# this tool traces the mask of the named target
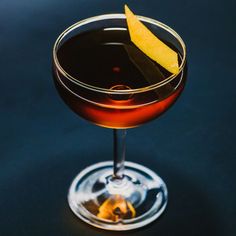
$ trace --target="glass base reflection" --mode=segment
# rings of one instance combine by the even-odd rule
[[[125,162],[125,166],[124,175],[122,179],[113,178],[113,162],[111,161],[98,163],[88,167],[76,176],[71,185],[69,190],[68,199],[71,210],[82,220],[96,227],[108,230],[113,230],[118,231],[129,230],[141,227],[148,224],[158,218],[164,210],[167,204],[167,189],[165,184],[161,178],[149,169],[138,164],[130,162]]]

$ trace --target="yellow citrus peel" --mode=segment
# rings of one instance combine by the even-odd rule
[[[159,39],[139,20],[137,16],[133,14],[133,12],[129,9],[127,5],[125,5],[125,13],[127,21],[128,28],[131,40],[138,48],[150,58],[155,61],[171,73],[176,74],[179,72],[178,59],[178,54]]]

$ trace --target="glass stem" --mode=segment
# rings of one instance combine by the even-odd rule
[[[114,144],[114,156],[113,173],[113,177],[116,179],[123,179],[124,167],[126,147],[125,141],[126,139],[126,130],[124,129],[115,129],[113,130]]]

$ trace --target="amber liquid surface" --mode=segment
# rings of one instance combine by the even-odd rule
[[[130,40],[128,30],[116,28],[118,29],[110,28],[84,33],[74,36],[63,43],[59,48],[57,52],[58,60],[61,66],[75,81],[68,80],[64,74],[54,66],[54,80],[59,93],[68,106],[81,117],[98,125],[110,128],[131,128],[142,124],[159,116],[171,106],[180,94],[184,85],[184,72],[179,75],[169,83],[156,89],[140,93],[118,94],[114,94],[107,92],[96,92],[93,88],[97,87],[105,89],[111,89],[111,91],[120,90],[138,89],[153,85],[162,81],[170,75],[170,73],[142,53]],[[81,82],[90,86],[92,89],[89,89],[80,84]],[[179,59],[181,62],[181,54]]]

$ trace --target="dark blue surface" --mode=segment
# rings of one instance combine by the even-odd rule
[[[1,88],[0,107],[1,111],[0,136],[0,236],[6,236],[87,235],[145,235],[174,236],[178,235],[197,236],[207,235],[222,236],[235,236],[236,202],[235,172],[236,158],[235,132],[236,106],[236,55],[235,44],[236,40],[235,15],[236,4],[234,0],[221,1],[205,0],[192,1],[182,0],[176,1],[166,0],[134,1],[48,0],[0,0],[0,72]],[[104,13],[122,12],[125,1],[138,14],[158,19],[176,29],[186,42],[188,49],[189,76],[185,91],[176,104],[162,117],[141,127],[128,132],[128,141],[127,159],[145,165],[160,174],[167,184],[170,196],[168,208],[160,219],[140,230],[120,233],[107,232],[90,227],[78,220],[69,210],[66,198],[68,187],[73,177],[81,170],[90,164],[112,158],[112,130],[97,127],[79,118],[65,106],[57,94],[51,78],[51,52],[54,41],[60,32],[73,23],[83,18]]]

